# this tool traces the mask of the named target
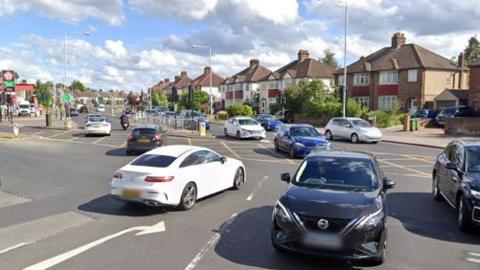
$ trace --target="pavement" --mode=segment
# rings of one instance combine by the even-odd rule
[[[330,260],[276,253],[270,243],[270,229],[273,206],[280,195],[288,187],[278,179],[281,172],[295,172],[302,160],[288,158],[286,154],[274,152],[271,132],[264,141],[238,140],[222,137],[222,126],[212,125],[211,134],[216,135],[215,139],[169,136],[168,144],[189,144],[209,147],[220,154],[242,160],[247,168],[247,181],[238,191],[228,190],[201,200],[189,212],[170,209],[128,206],[109,197],[111,175],[120,167],[136,157],[125,156],[124,144],[128,131],[123,131],[115,120],[111,137],[84,137],[79,130],[41,130],[37,136],[15,143],[0,141],[0,263],[0,269],[25,269],[29,270],[52,269],[201,269],[363,269],[480,269],[480,233],[465,234],[456,228],[455,213],[445,202],[434,201],[430,196],[432,166],[440,149],[383,142],[376,144],[353,144],[343,141],[333,141],[333,148],[374,153],[386,175],[398,184],[387,196],[389,217],[387,223],[389,230],[389,245],[385,264],[375,267],[368,267],[352,262]],[[83,118],[73,119],[81,126]]]

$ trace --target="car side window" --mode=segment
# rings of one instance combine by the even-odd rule
[[[186,167],[200,164],[204,163],[204,159],[206,158],[198,153],[202,151],[198,151],[191,154],[181,163],[180,167]]]
[[[205,150],[204,151],[200,151],[202,156],[204,157],[204,163],[207,163],[216,162],[221,160],[221,156],[211,151]]]
[[[333,121],[332,119],[332,124],[338,126],[340,126],[340,121],[338,119],[334,119]]]
[[[458,147],[456,144],[452,144],[447,150],[447,157],[449,161],[454,163],[457,162],[456,156],[456,152]]]
[[[463,171],[464,167],[464,159],[465,155],[464,153],[464,149],[461,145],[457,146],[454,154],[457,166],[459,166],[457,167]]]

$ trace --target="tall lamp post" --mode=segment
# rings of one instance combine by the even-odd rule
[[[342,113],[343,117],[346,117],[346,105],[347,97],[346,99],[347,91],[347,41],[348,21],[348,0],[345,0],[345,6],[344,31],[344,73],[343,77],[342,102]]]
[[[65,32],[64,35],[64,74],[63,83],[64,93],[66,93],[66,89],[67,89],[66,85],[67,81],[67,55],[66,51],[67,35],[71,36],[73,35],[77,35],[74,33],[69,33]],[[68,110],[66,104],[65,107],[66,118],[70,117],[70,114]],[[85,32],[80,35],[86,36],[90,36],[90,34],[89,32]]]
[[[194,45],[196,44],[192,45],[192,48],[199,48],[208,49],[209,51],[209,65],[210,69],[209,80],[210,87],[209,92],[210,113],[210,121],[212,121],[213,111],[213,104],[212,85],[212,76],[213,72],[212,67],[212,62],[211,58],[212,52],[212,48],[208,46],[200,45]]]

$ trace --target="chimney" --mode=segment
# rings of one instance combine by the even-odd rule
[[[298,55],[298,62],[302,62],[306,59],[309,58],[309,54],[308,50],[299,50]]]
[[[182,71],[180,75],[180,77],[185,78],[183,77],[187,77],[187,72],[186,71]]]
[[[398,48],[406,43],[406,39],[403,33],[399,32],[397,32],[392,36],[391,43],[391,47],[394,48]]]
[[[210,74],[211,72],[211,67],[208,66],[204,68],[204,74]]]
[[[463,52],[461,52],[458,57],[458,61],[457,63],[459,71],[459,75],[458,86],[459,89],[463,89],[464,87],[464,79],[465,61],[465,57]]]
[[[259,65],[259,60],[257,59],[251,59],[250,62],[250,68],[253,68]]]
[[[167,78],[164,79],[165,84],[169,83],[169,79]]]
[[[174,81],[176,82],[180,79],[180,75],[179,77],[178,75],[174,77]]]

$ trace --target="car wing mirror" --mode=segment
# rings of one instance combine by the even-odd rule
[[[227,158],[223,156],[219,158],[221,159],[220,160],[221,164],[222,164],[226,163],[227,159]]]
[[[392,180],[386,177],[383,180],[384,189],[386,190],[391,189],[393,189],[396,185],[396,183]]]
[[[291,179],[290,173],[282,173],[281,176],[281,180],[285,182],[289,183]]]

